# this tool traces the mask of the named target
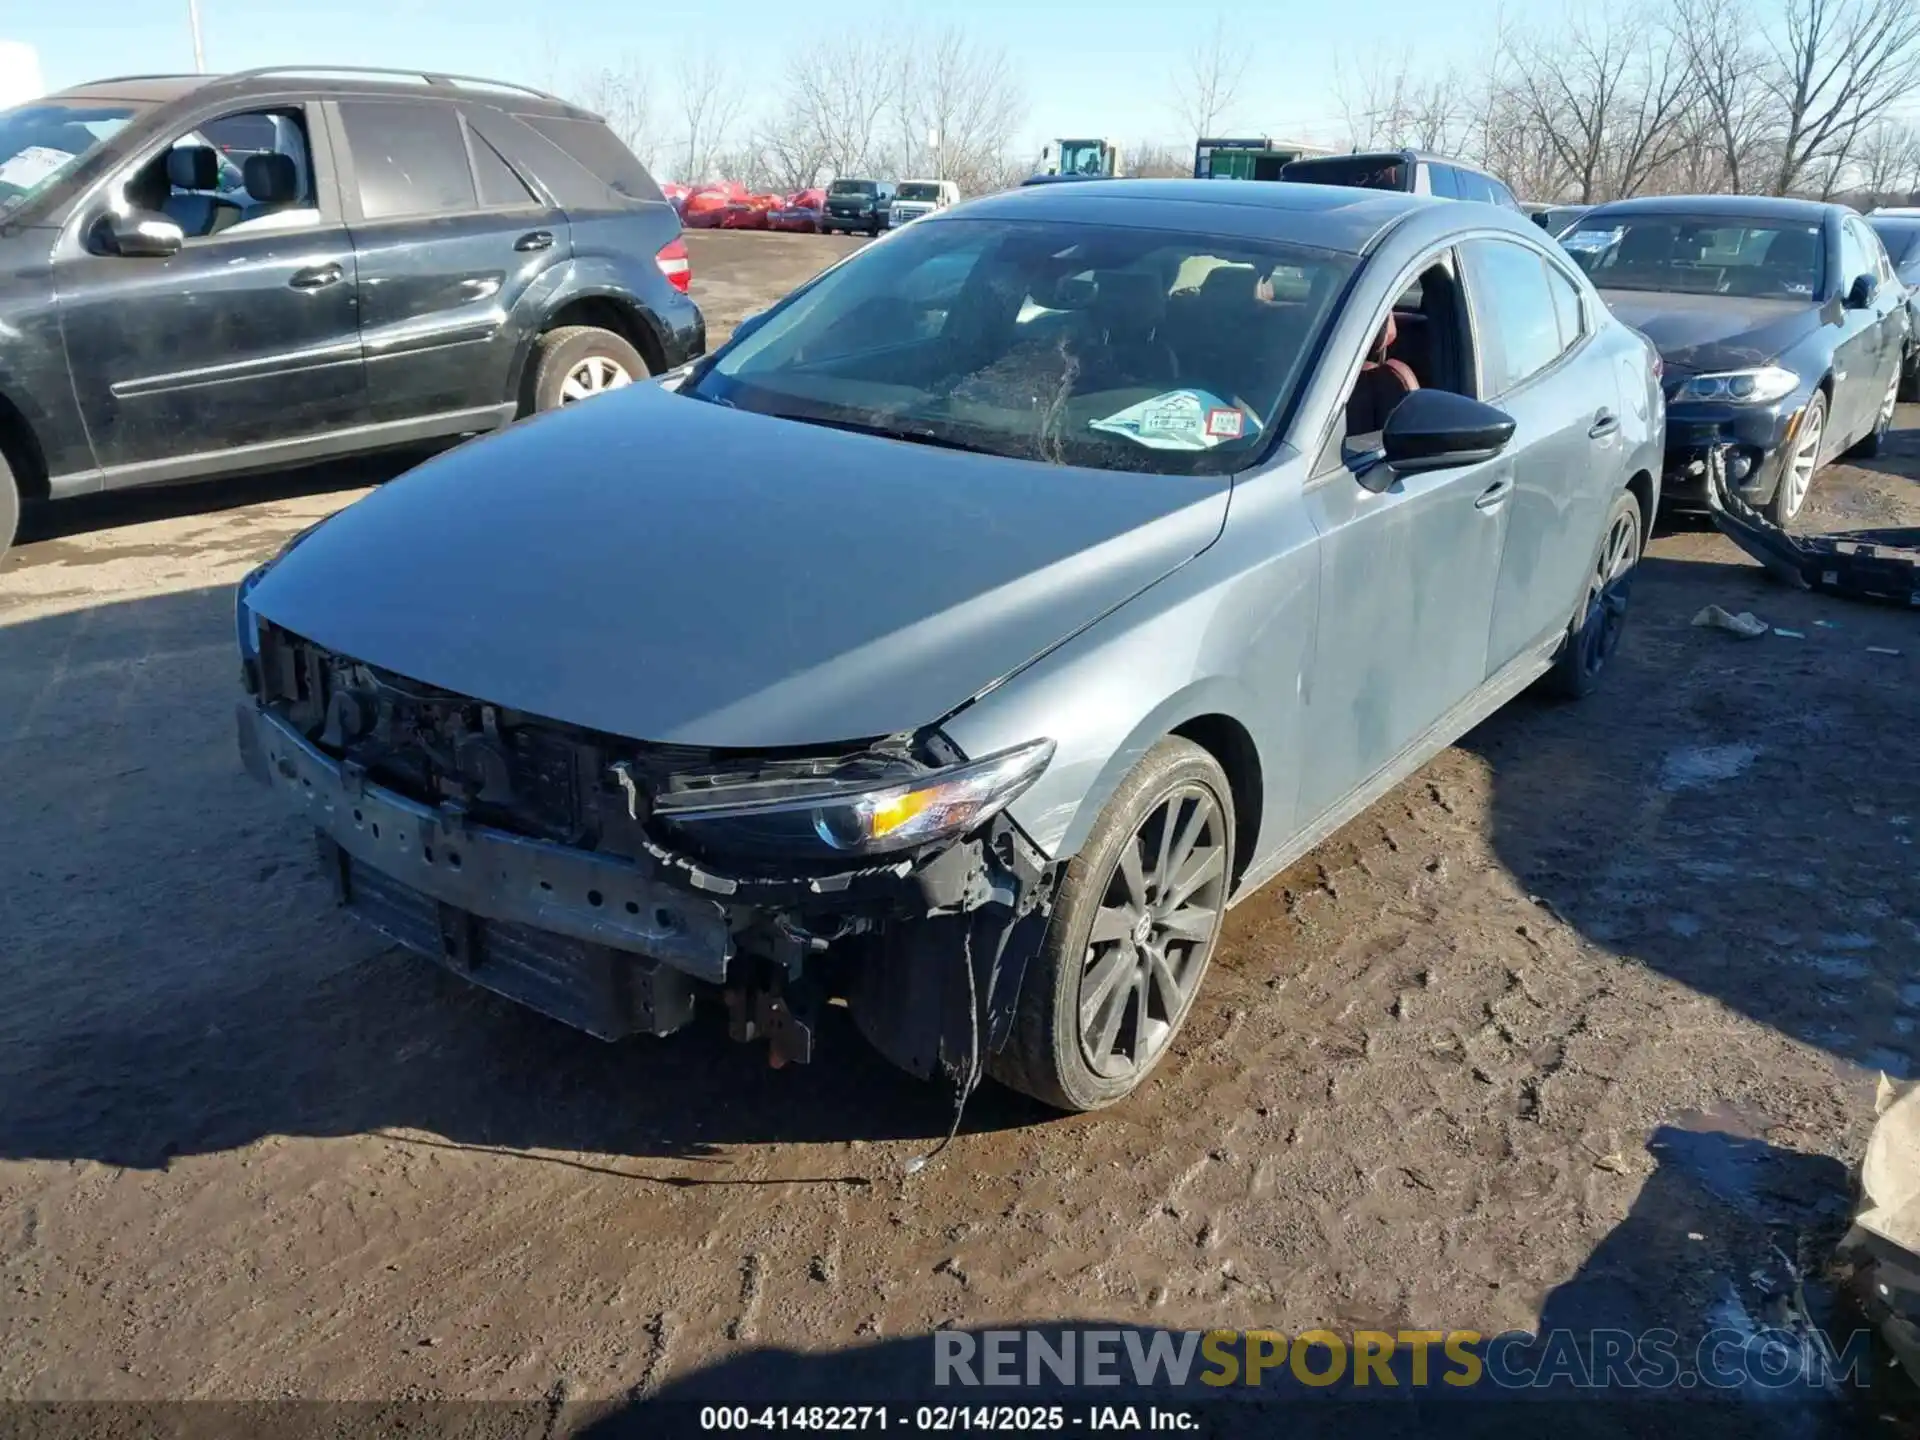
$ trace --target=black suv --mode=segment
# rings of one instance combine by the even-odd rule
[[[680,365],[706,348],[678,218],[644,167],[598,117],[538,91],[464,77],[370,70],[268,69],[223,76],[149,76],[100,81],[0,112],[0,552],[12,538],[20,500],[283,466],[476,433]]]
[[[825,233],[864,231],[870,235],[877,235],[888,223],[890,209],[897,189],[893,182],[850,178],[834,180],[829,186],[820,228]]]
[[[1279,179],[1283,181],[1380,189],[1496,204],[1519,212],[1524,209],[1504,182],[1482,170],[1455,159],[1409,150],[1312,157],[1292,161],[1280,169]]]

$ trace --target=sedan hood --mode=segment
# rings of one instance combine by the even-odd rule
[[[1695,374],[1752,367],[1768,363],[1821,325],[1821,309],[1809,300],[1751,299],[1727,296],[1601,289],[1602,298],[1621,321],[1645,334],[1655,345],[1668,367]]]
[[[716,747],[783,747],[864,739],[923,727],[1161,578],[1214,541],[1225,518],[1230,481],[1080,469],[943,450],[736,411],[642,384],[438,456],[328,520],[273,566],[248,598],[254,612],[326,648],[463,695],[630,738]]]

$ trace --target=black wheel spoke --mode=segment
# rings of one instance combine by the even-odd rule
[[[1148,974],[1152,987],[1158,994],[1161,1018],[1170,1020],[1179,1014],[1184,1000],[1184,994],[1179,978],[1162,946],[1152,946],[1147,950]]]
[[[1121,981],[1129,975],[1133,962],[1127,946],[1116,945],[1086,973],[1082,985],[1081,1017],[1083,1029],[1092,1027],[1104,1012],[1104,1008],[1119,989]]]
[[[1215,845],[1191,852],[1185,865],[1165,890],[1162,901],[1163,911],[1169,912],[1181,906],[1201,886],[1223,873],[1224,855],[1220,846]]]
[[[1179,874],[1191,856],[1211,816],[1210,808],[1195,803],[1192,813],[1171,848],[1171,852],[1159,878],[1163,891],[1173,877]]]
[[[1136,912],[1124,905],[1110,905],[1101,908],[1097,913],[1088,943],[1093,946],[1126,940],[1131,936],[1137,919]]]
[[[1104,1061],[1113,1056],[1123,1022],[1130,1007],[1129,1002],[1137,985],[1137,964],[1122,968],[1119,978],[1131,980],[1133,984],[1113,986],[1096,1017],[1097,1029],[1092,1054]]]
[[[1191,905],[1180,908],[1166,916],[1160,921],[1159,929],[1168,939],[1203,944],[1213,932],[1218,919],[1217,911],[1210,907]]]
[[[1119,875],[1126,888],[1128,901],[1139,910],[1144,910],[1148,903],[1146,877],[1142,868],[1142,837],[1136,832],[1122,848],[1119,861]]]

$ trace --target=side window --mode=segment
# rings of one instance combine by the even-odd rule
[[[1509,188],[1495,177],[1485,177],[1494,203],[1516,210],[1520,208],[1516,199]]]
[[[1539,254],[1520,244],[1503,240],[1479,239],[1466,241],[1462,248],[1466,264],[1470,303],[1482,354],[1482,385],[1484,398],[1493,399],[1511,390],[1553,362],[1562,351],[1558,310],[1548,282],[1548,266]]]
[[[525,183],[502,156],[480,135],[469,127],[468,136],[478,188],[479,202],[482,208],[525,206],[539,203]]]
[[[1486,177],[1474,171],[1462,168],[1456,171],[1459,199],[1489,203],[1494,203],[1495,198]]]
[[[458,116],[450,105],[401,101],[342,101],[339,106],[364,215],[369,219],[468,211],[476,207],[477,195]]]
[[[1877,273],[1867,248],[1860,236],[1858,223],[1850,218],[1843,222],[1841,237],[1841,271],[1839,285],[1841,293],[1845,294],[1862,274]]]
[[[1454,169],[1449,165],[1434,164],[1428,167],[1431,193],[1437,197],[1452,199],[1461,198]]]
[[[1547,268],[1548,282],[1558,322],[1561,350],[1569,349],[1580,340],[1585,332],[1581,293],[1574,283],[1556,267],[1550,264]]]
[[[664,197],[646,168],[604,123],[535,114],[520,114],[515,118],[539,133],[612,190],[633,200],[661,201]]]
[[[145,208],[160,211],[179,224],[189,240],[213,237],[274,213],[303,209],[309,221],[317,221],[308,146],[300,110],[239,112],[217,117],[182,135],[129,183],[129,199]]]

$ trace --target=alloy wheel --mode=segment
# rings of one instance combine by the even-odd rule
[[[1883,435],[1891,428],[1897,408],[1900,384],[1900,373],[1897,369],[1883,400],[1878,417],[1877,432]]]
[[[1780,483],[1785,490],[1783,501],[1778,508],[1783,519],[1789,519],[1796,515],[1804,504],[1820,459],[1820,450],[1824,435],[1824,409],[1816,406],[1808,410],[1788,465],[1782,475]]]
[[[1096,1074],[1111,1080],[1146,1070],[1166,1046],[1195,992],[1211,944],[1221,924],[1227,890],[1225,820],[1219,803],[1207,788],[1189,782],[1160,800],[1128,839],[1107,882],[1083,959],[1078,992],[1079,1039],[1085,1061]]]
[[[1579,637],[1581,670],[1589,676],[1599,673],[1616,649],[1623,632],[1634,570],[1640,557],[1641,533],[1637,511],[1629,509],[1616,515],[1602,545],[1599,559],[1589,585],[1586,618]]]
[[[611,390],[621,388],[631,383],[632,377],[624,367],[615,360],[603,355],[588,355],[571,368],[561,386],[560,399],[562,405],[574,403]]]

